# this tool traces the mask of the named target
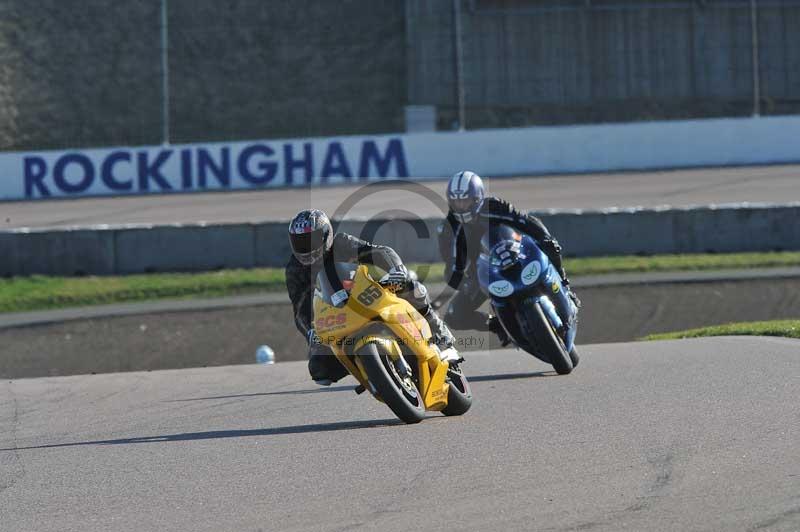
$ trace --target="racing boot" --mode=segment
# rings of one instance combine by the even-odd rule
[[[576,307],[576,308],[580,309],[582,307],[582,303],[575,292],[572,289],[568,290],[568,294],[570,298]]]
[[[564,271],[564,276],[562,280],[562,284],[566,291],[569,297],[572,301],[576,308],[579,309],[582,307],[582,303],[572,288],[571,288],[569,280],[566,275]]]
[[[499,340],[502,347],[504,347],[511,343],[511,340],[506,331],[500,322],[498,316],[490,315],[486,323],[489,331],[495,333]]]
[[[566,273],[565,269],[561,266],[559,273],[562,279],[562,286],[566,289],[569,296],[576,308],[580,309],[582,305],[581,301],[570,285],[570,281]]]
[[[438,315],[431,305],[423,315],[423,316],[431,328],[432,338],[431,342],[439,347],[440,351],[445,351],[445,350],[453,347],[455,343],[455,339],[451,332],[442,319]]]
[[[315,383],[322,386],[329,386],[333,383],[336,382],[349,374],[347,370],[338,360],[331,350],[326,346],[319,344],[313,344],[310,349],[308,367],[310,375]]]
[[[410,302],[415,309],[423,316],[430,326],[432,337],[431,343],[436,344],[441,352],[454,347],[455,340],[449,329],[438,315],[431,302],[425,285],[417,280],[413,280],[409,285],[409,290],[405,291],[400,295]]]
[[[446,361],[452,370],[458,371],[460,363],[464,362],[464,358],[459,353],[454,346],[455,339],[451,332],[444,322],[438,315],[431,305],[423,316],[430,326],[432,335],[431,343],[438,347],[441,360]]]

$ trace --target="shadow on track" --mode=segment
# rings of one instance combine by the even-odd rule
[[[533,378],[552,377],[556,377],[559,375],[554,371],[548,371],[544,372],[532,372],[528,373],[506,374],[483,375],[477,376],[470,376],[467,372],[467,380],[471,383],[477,382],[505,380],[522,379]]]
[[[179,402],[185,402],[255,397],[278,395],[301,395],[323,393],[328,393],[354,390],[355,386],[338,386],[334,387],[298,390],[294,390],[225,395],[180,399],[167,400],[166,403]],[[552,377],[559,376],[553,371],[547,371],[543,372],[534,372],[514,374],[502,374],[475,376],[466,375],[469,382],[497,381],[501,380],[524,379],[542,377]]]
[[[380,420],[367,420],[279,427],[245,430],[212,431],[153,436],[127,438],[56,444],[51,444],[36,446],[9,448],[0,449],[0,452],[67,447],[98,445],[116,445],[188,441],[236,438],[258,436],[270,436],[363,429],[405,425],[402,421],[395,419],[384,419]]]
[[[254,397],[278,395],[300,395],[322,393],[327,393],[343,391],[353,391],[355,386],[339,386],[331,388],[323,388],[300,390],[279,391],[229,395],[203,397],[171,400],[163,401],[168,403],[175,402],[185,402],[211,400]]]

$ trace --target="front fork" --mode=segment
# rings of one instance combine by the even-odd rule
[[[577,332],[577,317],[578,309],[569,295],[569,289],[563,285],[560,275],[551,264],[544,278],[541,294],[535,297],[538,302],[563,341],[567,352],[572,350]]]
[[[409,377],[418,376],[418,389],[422,396],[423,402],[427,410],[440,410],[447,406],[447,393],[449,385],[445,382],[449,365],[448,361],[441,359],[438,350],[432,349],[427,353],[414,352],[419,371],[415,372],[406,359],[396,339],[378,336],[367,336],[357,342],[354,352],[367,343],[380,343],[400,374],[404,373]],[[359,371],[357,378],[363,386],[368,387],[374,393],[374,389],[368,380],[366,372],[359,358],[355,356],[355,362]],[[353,363],[349,361],[348,370]]]

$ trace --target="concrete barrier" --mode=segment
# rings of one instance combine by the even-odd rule
[[[190,271],[204,271],[228,268],[248,268],[256,266],[255,227],[250,224],[233,224],[229,225],[174,225],[149,228],[133,228],[114,230],[116,272],[125,274],[129,273],[179,270]]]
[[[277,267],[285,265],[290,252],[286,235],[287,221],[250,224],[139,226],[104,226],[50,230],[0,230],[0,275],[101,275],[151,272],[211,270],[225,268]],[[595,256],[617,254],[648,254],[800,250],[800,203],[785,205],[731,205],[677,208],[636,209],[590,211],[536,211],[560,242],[569,256]],[[431,262],[440,260],[435,229],[439,219],[411,220],[348,220],[340,223],[338,229],[393,247],[407,262]]]
[[[115,231],[95,227],[54,231],[0,231],[0,275],[26,275],[39,273],[53,275],[79,275],[86,274],[105,275],[117,273],[115,257]]]
[[[800,250],[800,204],[778,206],[738,204],[699,207],[560,212],[544,212],[538,213],[569,254],[575,256],[593,256],[617,254],[710,253],[756,251]]]

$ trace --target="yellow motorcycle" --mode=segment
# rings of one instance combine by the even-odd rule
[[[431,341],[431,330],[426,320],[412,305],[372,278],[366,265],[336,263],[336,273],[343,289],[334,290],[324,270],[317,277],[314,304],[315,329],[322,342],[330,347],[339,361],[361,384],[355,389],[358,394],[368,389],[376,399],[383,402],[405,423],[417,423],[423,419],[426,411],[439,411],[448,416],[461,415],[468,411],[472,402],[471,387],[457,364],[462,360],[453,347],[442,351]]]

